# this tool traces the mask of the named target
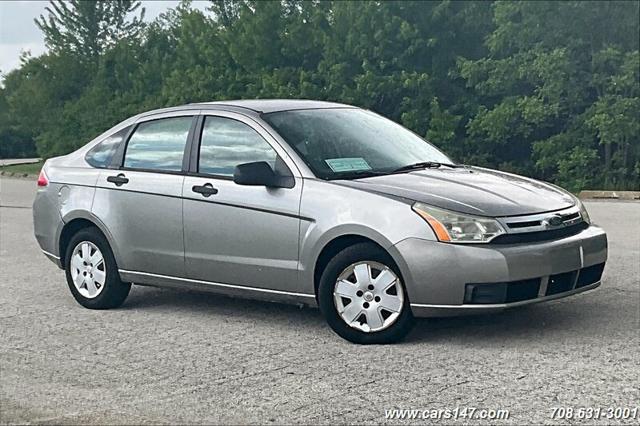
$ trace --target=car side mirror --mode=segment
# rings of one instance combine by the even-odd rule
[[[263,161],[255,162],[241,164],[236,166],[234,172],[233,179],[236,184],[243,185],[262,186],[280,188],[289,188],[293,187],[293,176],[282,176],[276,173],[267,162]]]

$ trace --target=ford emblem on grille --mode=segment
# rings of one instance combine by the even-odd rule
[[[557,227],[563,225],[563,218],[559,215],[554,215],[547,218],[543,221],[543,224],[548,228]]]

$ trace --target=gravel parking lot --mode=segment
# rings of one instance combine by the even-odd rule
[[[385,420],[385,408],[448,409],[467,407],[510,410],[510,418],[504,423],[558,423],[551,418],[553,407],[637,407],[640,400],[640,202],[587,202],[592,218],[607,230],[610,242],[610,258],[601,288],[575,297],[487,316],[421,320],[405,343],[389,346],[354,346],[331,333],[317,310],[229,298],[208,294],[135,286],[122,309],[92,312],[76,304],[66,286],[64,274],[41,254],[32,233],[31,203],[35,189],[34,181],[4,179],[0,181],[0,423],[412,423],[408,421]]]

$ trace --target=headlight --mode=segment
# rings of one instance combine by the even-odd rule
[[[576,197],[575,199],[578,206],[580,210],[580,214],[582,218],[587,224],[591,224],[591,222],[590,217],[586,208],[582,202]]]
[[[436,208],[420,203],[415,203],[412,208],[417,213],[431,226],[439,241],[443,242],[462,243],[487,243],[497,236],[506,233],[502,227],[496,220],[488,218],[466,215]]]

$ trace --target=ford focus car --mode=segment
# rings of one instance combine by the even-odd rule
[[[35,235],[45,255],[65,270],[69,289],[79,304],[96,310],[121,306],[133,284],[205,289],[224,294],[318,306],[333,331],[356,343],[389,343],[406,336],[415,317],[487,312],[574,295],[599,286],[607,255],[607,239],[603,230],[592,224],[580,200],[556,186],[508,173],[457,164],[437,148],[401,126],[370,111],[337,103],[297,100],[249,100],[194,104],[142,113],[119,124],[71,154],[47,160],[40,175],[33,211]]]

